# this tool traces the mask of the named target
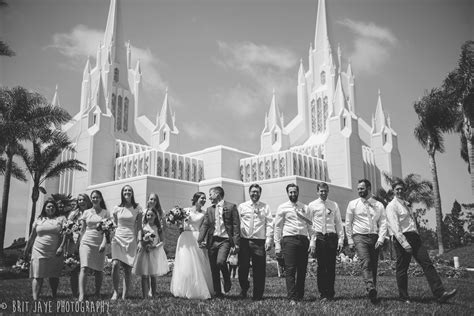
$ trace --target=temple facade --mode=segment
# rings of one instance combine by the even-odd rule
[[[279,204],[287,200],[285,186],[293,182],[300,186],[300,201],[308,203],[316,198],[316,184],[322,180],[330,184],[330,198],[338,202],[344,216],[348,201],[356,196],[357,181],[365,177],[373,183],[373,192],[386,184],[382,173],[401,176],[401,162],[396,133],[383,109],[380,91],[371,122],[367,122],[357,114],[356,80],[350,63],[343,65],[341,48],[333,50],[329,41],[325,0],[318,0],[314,45],[310,45],[306,69],[301,59],[295,86],[297,91],[296,116],[286,123],[274,92],[262,124],[259,153],[250,153],[222,145],[191,152],[180,146],[179,120],[172,109],[167,92],[154,122],[142,114],[145,107],[153,106],[142,102],[142,73],[140,61],[133,65],[131,44],[123,38],[120,0],[111,0],[104,38],[98,45],[95,66],[88,59],[84,68],[79,112],[63,128],[74,142],[75,151],[64,151],[61,159],[76,158],[86,164],[87,172],[70,172],[47,184],[47,191],[69,194],[88,193],[95,189],[101,190],[109,207],[120,203],[120,190],[127,183],[133,187],[137,202],[143,205],[149,192],[157,192],[165,211],[176,205],[188,206],[195,191],[208,192],[209,188],[218,185],[225,189],[225,200],[239,204],[248,198],[248,187],[253,183],[259,183],[263,187],[262,201],[269,203],[274,213]],[[52,102],[59,106],[57,90]]]

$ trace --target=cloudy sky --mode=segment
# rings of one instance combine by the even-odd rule
[[[180,131],[185,153],[220,144],[255,153],[259,151],[259,136],[263,128],[264,114],[270,105],[272,89],[276,90],[277,102],[288,123],[296,113],[296,82],[300,58],[307,70],[308,49],[314,38],[317,0],[122,0],[122,13],[125,38],[133,47],[132,60],[140,59],[144,80],[144,112],[153,120],[161,106],[167,86]],[[327,4],[329,37],[334,51],[340,43],[344,62],[351,61],[355,75],[358,114],[368,122],[377,102],[377,92],[380,88],[384,109],[391,117],[392,125],[398,133],[404,174],[417,173],[431,180],[427,156],[412,135],[417,118],[412,105],[426,90],[440,85],[447,73],[455,68],[462,43],[474,36],[473,16],[474,2],[470,0],[329,0]],[[37,91],[51,99],[58,84],[60,102],[73,116],[79,109],[82,72],[88,55],[94,66],[97,46],[104,33],[109,4],[108,0],[7,0],[10,6],[0,9],[0,35],[17,52],[15,58],[0,57],[0,84],[8,86],[20,85]],[[445,213],[450,211],[453,201],[472,202],[467,165],[459,158],[459,137],[449,134],[446,138],[446,153],[437,157],[443,209]],[[14,182],[12,187],[6,245],[23,233],[26,209],[24,185]]]

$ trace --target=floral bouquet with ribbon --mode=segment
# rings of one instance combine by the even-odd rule
[[[71,272],[77,269],[80,265],[79,256],[78,258],[77,254],[67,254],[64,258],[64,266],[65,272]]]
[[[143,236],[142,240],[143,240],[144,247],[147,251],[152,247],[156,237],[157,237],[155,233],[154,232],[146,231]]]
[[[178,206],[176,206],[172,209],[165,215],[166,221],[168,224],[179,225],[186,219],[188,215],[186,211],[182,208]]]
[[[12,269],[17,273],[28,272],[29,270],[30,263],[27,259],[26,257],[20,256],[15,264],[15,265],[12,266]]]
[[[98,223],[96,229],[98,230],[97,231],[101,232],[105,235],[107,243],[110,243],[110,237],[111,233],[115,230],[116,227],[112,220],[113,219],[107,218],[106,219],[102,219],[101,222]]]
[[[82,226],[80,222],[71,220],[67,220],[67,221],[63,223],[61,231],[61,233],[68,235],[72,235],[74,233],[79,233],[81,230]]]

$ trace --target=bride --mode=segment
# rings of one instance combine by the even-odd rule
[[[193,195],[191,208],[185,209],[189,215],[183,224],[183,230],[177,242],[174,267],[172,277],[170,288],[171,293],[176,297],[181,297],[191,299],[208,299],[214,294],[211,271],[207,251],[208,250],[199,248],[197,241],[200,226],[203,220],[204,215],[201,209],[206,202],[206,195],[202,192],[198,192]]]

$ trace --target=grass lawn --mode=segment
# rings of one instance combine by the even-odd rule
[[[397,300],[398,293],[394,277],[379,277],[378,288],[380,302],[374,306],[366,298],[363,284],[360,277],[337,276],[336,285],[336,300],[331,302],[319,302],[315,277],[307,277],[305,300],[294,306],[290,306],[286,298],[285,278],[268,277],[263,301],[254,302],[250,299],[241,299],[237,296],[240,290],[237,279],[233,279],[232,290],[226,298],[203,301],[173,298],[169,291],[170,276],[160,277],[158,285],[159,296],[151,300],[144,300],[138,295],[141,291],[139,278],[134,277],[133,298],[112,302],[108,300],[111,294],[112,285],[110,276],[105,276],[102,291],[104,293],[100,299],[110,303],[109,313],[130,315],[135,314],[201,314],[214,315],[229,314],[252,315],[259,314],[274,315],[291,314],[295,315],[304,314],[346,314],[355,315],[378,314],[405,314],[474,315],[474,281],[472,277],[464,279],[444,279],[445,286],[450,289],[454,287],[458,289],[458,294],[446,304],[439,304],[433,299],[425,278],[409,278],[409,290],[413,301],[410,305]],[[31,301],[31,280],[27,279],[0,280],[0,303],[6,303],[7,309],[2,311],[8,314],[12,313],[13,300]],[[60,283],[58,294],[58,300],[72,301],[68,278],[62,277]],[[46,282],[43,286],[43,300],[47,301],[51,299],[49,287]],[[88,278],[88,292],[93,293],[93,277]],[[56,302],[52,302],[53,312],[56,312]],[[85,297],[89,300],[98,299],[93,297]]]

